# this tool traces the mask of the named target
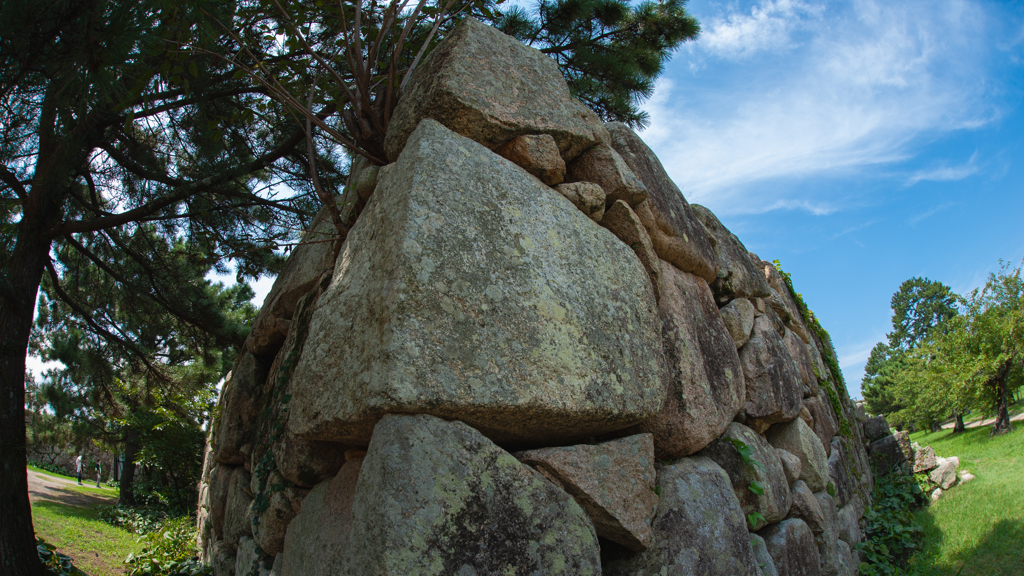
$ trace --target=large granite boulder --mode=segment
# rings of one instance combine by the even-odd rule
[[[581,505],[594,523],[597,535],[639,552],[648,547],[651,541],[650,523],[656,509],[658,498],[655,492],[654,443],[651,434],[640,434],[595,445],[581,445],[530,450],[515,455],[520,461],[532,466],[567,492]]]
[[[837,510],[833,498],[824,490],[814,495],[819,500],[819,506],[823,515],[823,524],[824,530],[819,534],[815,534],[815,541],[818,546],[821,576],[838,576],[840,563],[837,545],[839,532],[838,525]]]
[[[249,516],[249,510],[253,500],[250,489],[251,475],[240,467],[233,470],[228,489],[225,507],[223,535],[223,540],[226,545],[232,548],[236,548],[240,539],[244,536],[251,536],[251,520]]]
[[[223,385],[219,403],[221,410],[215,421],[212,442],[214,457],[217,462],[234,465],[242,465],[246,460],[239,450],[242,446],[252,441],[258,409],[256,403],[259,392],[263,387],[267,376],[267,369],[251,354],[246,353],[242,355],[232,371],[228,375]]]
[[[218,464],[212,468],[208,488],[209,511],[210,525],[213,532],[213,540],[219,539],[223,534],[224,524],[228,495],[234,472],[236,468],[222,464]]]
[[[919,473],[928,472],[936,468],[938,464],[934,450],[931,446],[925,446],[918,449],[914,452],[914,466],[913,470],[915,474]]]
[[[607,144],[602,143],[585,151],[578,158],[568,165],[567,177],[572,181],[592,182],[601,186],[606,195],[606,204],[610,206],[620,200],[631,206],[636,206],[648,198],[648,194],[645,186],[632,172],[616,151]]]
[[[812,347],[802,341],[795,332],[787,327],[783,339],[786,347],[794,361],[798,371],[800,381],[809,393],[804,395],[812,396],[818,394],[819,386],[819,377],[824,377],[824,372],[820,372],[812,353]]]
[[[731,301],[720,309],[723,320],[738,349],[742,348],[749,339],[753,328],[755,317],[755,309],[750,300],[743,298],[739,298]]]
[[[718,268],[716,278],[710,285],[718,302],[724,304],[735,298],[766,297],[770,296],[771,290],[759,266],[753,260],[740,240],[720,223],[717,217],[708,209],[699,205],[692,205],[693,210],[699,220],[712,237],[717,259]]]
[[[493,149],[521,135],[548,134],[554,138],[563,159],[568,162],[601,141],[608,141],[607,131],[594,113],[570,95],[567,84],[553,59],[472,18],[466,18],[421,62],[409,81],[391,119],[385,141],[385,150],[389,161],[395,161],[422,119],[432,117],[453,131]]]
[[[883,416],[875,416],[864,421],[862,426],[864,434],[869,442],[874,442],[886,436],[890,435],[890,429],[888,424]]]
[[[732,487],[746,518],[755,512],[761,515],[751,526],[751,530],[757,530],[786,518],[792,503],[790,487],[776,450],[763,438],[747,427],[733,422],[721,436],[698,454],[715,461],[729,475]],[[748,454],[749,462],[742,457],[740,450]]]
[[[651,280],[656,299],[660,300],[660,288],[661,262],[655,253],[649,236],[636,214],[627,203],[621,200],[616,200],[604,214],[600,224],[611,232],[625,244],[632,249],[646,270]]]
[[[750,537],[755,556],[755,559],[761,572],[761,576],[780,576],[774,565],[774,561],[768,551],[764,539],[755,533],[751,533]]]
[[[897,440],[890,434],[872,442],[868,447],[868,452],[872,469],[877,477],[887,474],[903,464],[905,462],[905,458]]]
[[[839,432],[839,427],[835,420],[831,407],[827,404],[827,400],[823,400],[820,396],[811,396],[803,400],[804,407],[808,410],[813,419],[812,428],[821,441],[827,456],[831,455],[831,446],[833,437]]]
[[[431,120],[424,120],[409,140],[399,161],[381,176],[376,191],[350,233],[338,261],[330,287],[317,303],[305,348],[292,377],[288,430],[300,437],[366,446],[375,423],[387,412],[423,412],[462,420],[502,443],[553,445],[623,428],[656,414],[663,402],[661,332],[653,293],[645,270],[630,249],[571,205],[568,201],[517,166]]]
[[[837,505],[844,506],[850,501],[857,483],[854,474],[850,456],[843,438],[837,435],[831,442],[832,449],[828,459],[829,479],[834,488]]]
[[[660,312],[662,324],[664,354],[668,364],[665,386],[666,401],[660,413],[631,430],[653,433],[655,440],[655,448],[658,459],[668,460],[691,454],[701,449],[724,432],[743,404],[745,391],[739,359],[730,335],[725,327],[706,282],[701,278],[679,270],[667,262],[661,262]]]
[[[762,315],[755,319],[751,336],[739,353],[746,390],[745,409],[749,426],[761,433],[774,423],[788,421],[799,415],[802,405],[803,392],[798,370],[782,339],[775,330],[767,316]]]
[[[596,575],[601,573],[598,541],[592,523],[580,506],[564,491],[463,423],[425,415],[409,416],[388,415],[378,423],[361,469],[352,508],[351,546],[343,563],[343,574],[399,574],[409,576],[424,574],[562,574]]]
[[[803,520],[808,526],[816,537],[822,534],[826,528],[826,520],[818,500],[814,494],[803,481],[799,481],[792,487],[792,495],[793,503],[788,516]]]
[[[956,468],[959,463],[959,459],[955,459],[937,458],[938,466],[930,472],[929,477],[930,482],[939,486],[944,490],[948,489],[957,481]]]
[[[252,519],[252,533],[255,542],[264,553],[271,556],[277,555],[283,548],[287,526],[301,509],[301,504],[308,491],[288,483],[278,472],[274,470],[265,480],[259,493],[261,501],[266,502],[265,506],[261,505]]]
[[[774,567],[780,575],[793,576],[820,576],[820,562],[818,550],[811,530],[803,520],[793,518],[771,525],[759,532],[773,561]]]
[[[817,492],[826,489],[829,480],[827,459],[822,444],[811,428],[806,425],[801,419],[797,418],[788,422],[774,425],[767,431],[766,436],[769,443],[776,448],[785,450],[797,456],[801,461],[801,474],[800,479],[807,483],[812,492]]]
[[[757,574],[757,565],[742,510],[734,494],[729,477],[713,460],[693,455],[658,470],[658,483],[661,487],[661,496],[653,523],[654,537],[652,545],[645,552],[633,554],[609,554],[604,571],[605,576],[623,576],[665,574],[699,574],[705,576],[753,576]]]
[[[614,122],[605,124],[611,136],[611,144],[633,172],[646,187],[649,199],[648,203],[653,219],[652,226],[648,227],[655,249],[661,259],[669,262],[681,270],[694,274],[710,282],[715,281],[717,270],[717,257],[712,242],[690,206],[678,188],[665,171],[657,157],[635,132],[623,123]]]

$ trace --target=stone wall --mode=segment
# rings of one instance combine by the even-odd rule
[[[199,502],[200,549],[219,575],[560,574],[855,575],[861,519],[870,497],[871,475],[865,444],[828,338],[775,267],[753,254],[706,208],[688,204],[649,148],[624,124],[604,123],[573,99],[553,60],[474,20],[466,20],[427,58],[411,80],[390,124],[386,142],[390,164],[380,167],[356,161],[341,206],[354,225],[336,256],[332,242],[312,242],[295,250],[264,303],[242,356],[224,385],[206,456]],[[306,238],[330,240],[331,224],[321,213]]]

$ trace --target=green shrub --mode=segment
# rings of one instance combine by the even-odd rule
[[[196,554],[196,532],[194,519],[188,516],[183,516],[166,520],[156,529],[139,538],[139,542],[144,546],[140,551],[127,557],[124,562],[129,565],[129,576],[212,576],[212,567],[200,563]]]
[[[910,558],[921,546],[922,528],[914,522],[913,512],[929,502],[926,494],[915,477],[894,472],[876,480],[874,491],[874,505],[865,512],[865,540],[855,546],[860,553],[862,561],[858,569],[861,576],[918,575],[918,570],[907,568]]]
[[[37,538],[37,550],[40,561],[43,565],[45,573],[56,576],[86,576],[82,571],[73,566],[72,559],[68,556],[60,553],[56,551],[56,547],[48,543],[41,538]]]
[[[135,534],[146,534],[159,528],[161,524],[170,517],[166,512],[158,508],[145,506],[131,507],[118,505],[104,506],[98,509],[100,518],[110,525],[123,528]]]

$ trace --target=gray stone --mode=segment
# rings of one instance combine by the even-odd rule
[[[869,442],[873,442],[891,434],[890,433],[889,426],[883,415],[867,419],[863,424],[863,428],[864,434]]]
[[[746,401],[744,405],[749,425],[758,432],[762,432],[774,423],[789,421],[798,415],[802,406],[803,393],[798,370],[783,342],[766,317],[756,317],[751,337],[739,352],[746,389]]]
[[[755,310],[749,299],[739,298],[731,301],[719,310],[727,328],[735,343],[737,349],[739,349],[749,340],[754,323],[755,315]]]
[[[566,198],[579,210],[596,222],[601,222],[605,212],[605,192],[599,185],[588,182],[561,183],[553,188]]]
[[[789,512],[789,517],[798,518],[804,521],[816,536],[822,534],[826,528],[826,522],[818,500],[804,481],[797,481],[792,488],[792,496],[793,504]]]
[[[252,532],[255,541],[265,554],[272,556],[277,555],[283,548],[287,526],[301,509],[301,503],[309,491],[288,484],[279,472],[275,471],[269,475],[263,488],[262,498],[266,503],[266,508],[257,514],[253,520]]]
[[[609,558],[604,571],[607,576],[621,576],[641,574],[699,574],[705,576],[754,576],[757,572],[757,565],[743,513],[733,491],[728,475],[711,459],[703,457],[688,457],[660,469],[658,473],[658,483],[661,487],[661,496],[652,526],[655,534],[652,546],[642,553]]]
[[[239,451],[240,447],[252,441],[257,411],[256,400],[264,385],[267,375],[267,369],[251,354],[243,354],[224,382],[219,403],[221,411],[215,422],[215,432],[212,437],[214,457],[218,462],[234,465],[242,465],[246,460]]]
[[[905,431],[898,431],[893,433],[894,437],[898,442],[906,460],[909,462],[915,462],[915,451],[909,438],[909,432]]]
[[[353,518],[352,509],[363,459],[355,458],[346,462],[336,476],[315,486],[304,499],[302,508],[289,525],[285,538],[283,550],[278,556],[281,560],[280,576],[324,576],[347,573],[343,571],[350,553]]]
[[[822,576],[837,576],[839,572],[839,560],[837,548],[838,536],[838,525],[837,512],[834,500],[827,492],[823,491],[815,494],[823,515],[823,531],[814,537],[819,550],[820,568]]]
[[[287,429],[300,438],[366,445],[374,425],[386,412],[424,412],[465,421],[502,443],[553,445],[623,428],[656,414],[664,401],[660,324],[648,276],[632,251],[573,207],[567,200],[508,161],[431,120],[424,120],[410,139],[398,163],[379,179],[377,190],[348,236],[329,287],[317,303],[305,348],[292,377]]]
[[[857,572],[859,571],[859,567],[854,565],[850,546],[845,542],[841,540],[837,542],[837,551],[839,567],[839,576],[857,576]]]
[[[466,18],[421,62],[409,81],[391,119],[385,141],[385,150],[390,162],[396,160],[422,119],[432,117],[453,131],[493,149],[518,136],[530,134],[550,134],[557,144],[562,157],[568,163],[585,150],[609,138],[606,130],[595,114],[571,96],[567,84],[553,59],[472,18]]]
[[[249,487],[251,480],[250,474],[241,468],[236,468],[233,472],[230,480],[225,509],[223,536],[223,542],[230,547],[236,547],[241,537],[246,536],[251,536],[251,521],[249,517],[249,509],[253,500]]]
[[[913,470],[915,474],[918,473],[928,472],[935,469],[938,465],[933,448],[928,445],[917,450],[914,454],[914,466]]]
[[[796,518],[786,520],[763,529],[759,534],[764,540],[767,549],[773,561],[774,566],[780,575],[793,576],[820,576],[820,561],[818,552],[811,529],[801,520]]]
[[[661,259],[670,262],[680,270],[697,275],[710,283],[715,280],[717,271],[717,256],[710,238],[681,192],[667,174],[653,151],[626,125],[613,122],[605,124],[611,136],[612,147],[618,152],[635,175],[643,182],[648,192],[647,207],[651,215],[649,219],[644,218],[643,210],[638,207],[638,212],[647,227],[656,251]]]
[[[659,459],[670,460],[696,452],[718,437],[727,427],[741,407],[744,399],[744,387],[738,355],[716,307],[710,289],[702,278],[680,271],[663,260],[659,303],[663,334],[663,348],[668,365],[664,387],[665,403],[660,413],[631,430],[638,432],[649,432],[654,435],[656,455]]]
[[[610,206],[615,202],[621,200],[632,206],[636,206],[648,198],[648,193],[645,186],[632,172],[618,153],[608,145],[602,143],[584,152],[569,165],[567,176],[571,181],[593,182],[601,186],[606,195],[606,205]]]
[[[239,540],[236,553],[235,570],[235,574],[247,576],[261,574],[260,554],[257,551],[257,545],[253,538],[246,536]]]
[[[558,147],[553,137],[548,134],[540,135],[527,135],[516,137],[494,151],[540,179],[546,184],[552,186],[561,183],[564,179],[566,168],[565,163],[559,155]]]
[[[782,465],[788,484],[791,487],[799,480],[802,468],[802,463],[798,457],[784,449],[776,449],[777,454]]]
[[[872,468],[876,476],[885,475],[897,467],[902,465],[905,461],[903,454],[897,441],[891,434],[871,443],[868,448],[868,452]]]
[[[861,541],[861,534],[859,522],[857,504],[852,502],[839,509],[837,516],[837,530],[838,538],[846,543],[851,547]]]
[[[791,492],[781,463],[775,449],[760,436],[745,426],[733,422],[721,436],[698,454],[713,459],[729,475],[732,487],[746,518],[757,511],[761,516],[750,529],[754,531],[786,518],[792,503]],[[758,464],[748,463],[740,456],[738,442],[750,449],[750,459]],[[756,483],[762,490],[764,494],[757,494],[749,488]]]
[[[352,510],[351,547],[345,560],[346,574],[593,574],[601,574],[598,539],[588,516],[570,496],[468,426],[458,421],[449,422],[427,415],[407,416],[387,415],[378,423],[361,469]]]
[[[538,449],[516,454],[519,460],[532,466],[566,491],[580,504],[594,523],[597,535],[636,551],[641,551],[649,546],[651,541],[651,523],[659,499],[655,493],[654,446],[651,434],[640,434],[599,444]]]
[[[696,215],[713,239],[718,267],[716,278],[710,285],[719,303],[724,304],[735,298],[768,297],[771,291],[762,271],[750,257],[748,252],[738,238],[722,225],[715,215],[708,209],[696,204],[691,206]]]
[[[283,477],[300,486],[310,488],[323,481],[334,476],[344,463],[345,445],[331,442],[305,440],[288,433],[282,433],[278,441],[273,444],[272,449],[276,466]]]
[[[813,431],[801,419],[794,419],[789,422],[774,425],[767,431],[766,436],[769,443],[776,448],[783,449],[797,456],[801,462],[801,478],[814,493],[825,489],[828,482],[828,467],[824,449],[820,441]]]
[[[959,483],[966,483],[972,481],[976,477],[968,471],[960,471],[958,474],[959,479]]]
[[[827,455],[831,456],[831,443],[833,438],[839,431],[839,427],[834,418],[831,407],[827,404],[827,400],[823,400],[820,396],[811,396],[803,400],[804,407],[808,410],[813,419],[813,423],[812,428],[822,443]]]
[[[931,499],[933,502],[938,500],[942,495],[943,493],[943,489],[939,487],[940,488],[935,488],[935,489],[931,494]]]
[[[814,359],[811,353],[811,347],[803,342],[791,329],[785,327],[783,341],[798,370],[799,378],[802,385],[807,387],[810,392],[809,396],[817,395],[819,387],[819,377],[823,378],[825,374],[819,373]],[[825,442],[831,441],[831,437],[829,437]]]
[[[828,459],[829,479],[833,485],[838,506],[844,506],[849,502],[856,484],[848,451],[843,438],[838,436],[833,438],[831,445],[832,449]]]
[[[235,468],[224,464],[217,464],[212,470],[209,486],[210,520],[214,535],[213,540],[219,539],[223,536],[225,515],[228,495]]]
[[[756,534],[751,534],[750,537],[755,556],[756,561],[760,569],[763,576],[780,576],[774,565],[774,562],[768,552],[764,539]]]
[[[929,481],[933,484],[937,485],[944,490],[948,489],[957,481],[956,470],[958,460],[939,458],[938,465],[929,475]]]
[[[211,561],[215,576],[235,576],[235,571],[236,559],[234,546],[228,546],[224,541],[218,541],[213,544],[211,555],[210,553]]]
[[[650,278],[656,298],[660,300],[660,285],[661,263],[654,251],[650,238],[639,218],[626,202],[618,199],[605,213],[601,221],[601,225],[610,231],[625,244],[632,249],[647,272]]]
[[[329,209],[325,207],[320,210],[303,236],[300,244],[294,248],[263,302],[246,342],[246,350],[260,357],[273,357],[284,342],[290,321],[294,314],[299,298],[314,288],[321,276],[334,265],[334,244],[338,233],[331,219]]]

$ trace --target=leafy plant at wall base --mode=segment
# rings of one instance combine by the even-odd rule
[[[37,549],[40,561],[44,568],[45,573],[57,576],[86,576],[82,571],[73,566],[72,559],[68,556],[60,553],[56,551],[56,547],[48,543],[41,538],[37,538]]]
[[[908,567],[909,559],[919,548],[922,530],[913,520],[913,511],[927,503],[927,496],[914,476],[893,473],[877,479],[874,491],[874,504],[865,514],[865,540],[856,546],[862,559],[859,569],[860,576],[892,576],[901,575],[912,576],[918,574],[917,570]]]
[[[139,538],[139,542],[144,545],[142,550],[127,557],[124,562],[130,566],[129,576],[208,576],[213,574],[212,567],[204,565],[196,558],[196,532],[193,518],[186,516],[167,520],[157,529]]]

